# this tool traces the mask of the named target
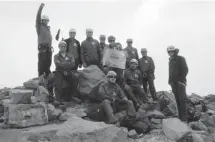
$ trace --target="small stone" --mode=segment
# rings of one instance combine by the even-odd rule
[[[128,133],[128,137],[132,138],[133,139],[137,139],[138,137],[138,135],[134,129],[132,131],[131,129]]]

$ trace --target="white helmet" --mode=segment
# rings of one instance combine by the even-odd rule
[[[138,61],[136,59],[132,59],[130,62],[130,63],[134,63],[138,64]]]
[[[168,46],[167,48],[167,52],[171,51],[175,51],[177,49],[173,46]]]
[[[141,52],[147,52],[147,48],[141,48]]]
[[[59,46],[63,45],[67,45],[68,44],[64,41],[60,41],[58,45]]]
[[[112,71],[110,71],[107,73],[107,77],[110,76],[117,76],[116,72]]]
[[[49,20],[49,17],[46,15],[42,15],[41,20]]]
[[[69,33],[76,33],[76,30],[75,29],[71,29],[70,28]]]

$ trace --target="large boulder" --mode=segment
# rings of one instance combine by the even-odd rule
[[[23,83],[23,86],[28,89],[37,89],[37,87],[38,87],[40,82],[39,78],[32,78],[34,79],[29,79],[29,80]]]
[[[47,105],[37,104],[9,104],[8,107],[8,122],[7,122],[10,126],[11,127],[16,127],[20,128],[32,126],[39,125],[47,124],[48,122],[47,108],[45,106]]]
[[[91,93],[94,87],[98,86],[96,85],[98,84],[105,80],[105,74],[101,71],[103,70],[99,69],[96,65],[92,65],[88,67],[78,72],[80,72],[79,84],[79,88],[78,88],[80,93],[83,95],[88,96],[90,98],[94,98],[96,97],[91,95],[96,95]]]
[[[178,140],[185,134],[189,132],[190,132],[190,128],[187,126],[188,125],[182,122],[177,118],[170,118],[168,119],[163,119],[163,126],[162,128],[164,133],[169,139],[177,141]]]
[[[49,93],[47,89],[46,88],[42,86],[38,86],[38,87],[35,93],[34,94],[35,97],[38,102],[47,102],[48,100]]]
[[[207,103],[215,103],[215,95],[214,94],[210,94],[204,97],[204,101]]]
[[[35,128],[31,128],[28,130],[23,132],[24,136],[23,141],[34,142],[44,141],[59,142],[111,142],[127,142],[127,132],[128,131],[123,128],[119,128],[113,125],[109,125],[102,122],[93,122],[81,119],[82,118],[76,117],[70,117],[65,123],[61,124],[53,124],[39,127]]]
[[[204,99],[203,98],[203,97],[200,96],[194,93],[193,93],[189,96],[188,97],[193,103],[198,102]]]
[[[196,121],[192,122],[188,124],[193,130],[197,130],[208,131],[209,130],[207,126],[206,126],[200,121]]]
[[[202,113],[200,119],[204,124],[205,126],[210,127],[214,127],[215,129],[215,116],[214,115],[210,115],[207,113]]]
[[[9,92],[9,94],[11,98],[11,102],[14,104],[27,104],[31,103],[31,96],[33,96],[33,90],[29,90],[25,89],[26,90],[22,89],[11,89]]]

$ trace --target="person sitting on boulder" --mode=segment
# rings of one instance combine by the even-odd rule
[[[127,116],[134,117],[136,116],[136,112],[132,101],[128,100],[121,88],[115,83],[117,74],[113,71],[109,71],[107,74],[108,81],[105,83],[100,85],[98,94],[99,96],[99,100],[102,101],[101,106],[104,110],[105,114],[106,115],[108,119],[107,121],[112,124],[116,123],[119,121],[117,117],[114,114],[122,111],[125,110],[127,111]]]
[[[147,101],[146,95],[143,88],[141,87],[142,83],[142,76],[140,70],[136,67],[138,67],[138,61],[136,59],[132,59],[130,62],[130,68],[126,69],[124,76],[125,85],[124,86],[125,91],[128,96],[128,98],[132,100],[136,107],[137,107],[142,103],[146,101]],[[136,94],[137,96],[133,95]],[[137,99],[138,98],[140,99]]]
[[[56,67],[56,71],[54,72],[55,78],[55,97],[56,101],[62,102],[65,101],[70,101],[71,97],[70,95],[72,91],[77,89],[77,84],[78,84],[77,80],[78,80],[74,73],[72,69],[74,69],[75,65],[75,60],[72,54],[66,52],[66,49],[67,45],[65,41],[61,41],[58,46],[59,48],[59,53],[54,56],[54,62]]]

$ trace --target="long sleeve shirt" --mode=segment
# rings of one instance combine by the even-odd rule
[[[44,6],[40,6],[37,13],[36,20],[36,29],[38,37],[38,42],[39,46],[41,44],[45,44],[52,45],[52,37],[50,29],[50,26],[47,26],[42,23],[41,22],[41,15],[43,7]]]

